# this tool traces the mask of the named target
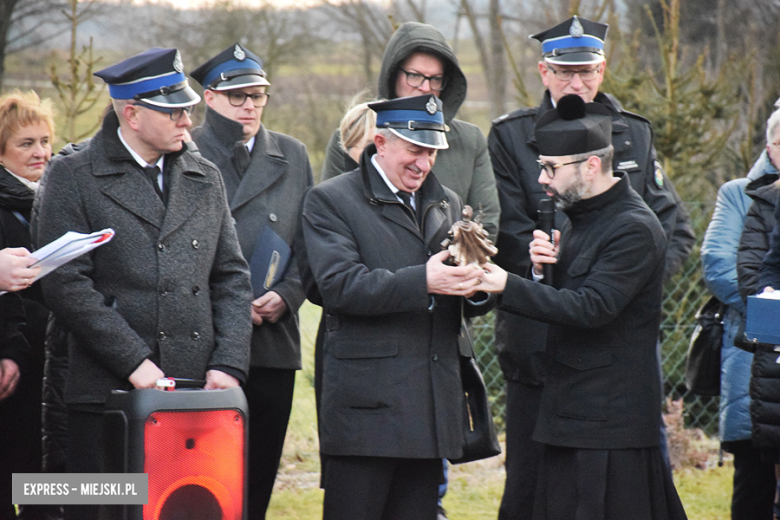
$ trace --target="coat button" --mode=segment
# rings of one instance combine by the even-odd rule
[[[198,286],[194,286],[192,289],[192,293],[197,296],[200,292],[200,287]]]
[[[197,332],[193,332],[191,335],[191,336],[193,340],[197,340],[200,339],[200,334]]]
[[[198,249],[199,245],[199,241],[197,239],[193,239],[192,242],[192,247],[196,249]]]
[[[160,340],[165,340],[167,337],[166,333],[162,331],[161,330],[158,334],[159,341]]]
[[[158,250],[160,251],[164,251],[165,247],[164,244],[160,243],[158,245]]]
[[[438,361],[438,355],[439,354],[435,353],[432,358],[433,361]]]
[[[278,218],[276,214],[274,213],[270,213],[269,216],[269,220],[272,222],[277,222]]]
[[[629,141],[625,141],[625,145],[628,146],[632,145],[631,144],[631,142]]]
[[[159,294],[163,296],[169,295],[168,294],[169,292],[165,289],[160,289]]]

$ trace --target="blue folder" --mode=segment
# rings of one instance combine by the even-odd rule
[[[780,345],[780,300],[760,298],[753,296],[749,296],[747,303],[747,311],[745,329],[745,336],[748,342],[759,343],[771,345]]]
[[[291,250],[288,244],[268,226],[264,227],[257,240],[253,253],[249,262],[254,299],[258,298],[269,290],[285,276],[291,257]]]

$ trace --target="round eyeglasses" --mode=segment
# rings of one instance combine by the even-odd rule
[[[556,171],[560,168],[564,166],[570,165],[577,164],[587,161],[587,158],[581,160],[564,163],[557,164],[536,160],[540,168],[540,171],[544,171],[550,179],[554,179]]]
[[[233,90],[226,91],[213,91],[226,96],[227,96],[230,104],[235,107],[242,107],[245,103],[247,98],[251,98],[252,105],[256,108],[260,108],[266,106],[270,95],[269,93],[253,93],[249,94],[244,92]]]
[[[431,90],[441,91],[446,85],[446,78],[443,76],[427,76],[414,72],[410,72],[400,68],[399,70],[405,74],[407,85],[414,88],[418,88],[427,80],[429,83]]]

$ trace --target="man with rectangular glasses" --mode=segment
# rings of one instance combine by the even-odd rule
[[[607,108],[612,117],[613,170],[626,173],[632,187],[659,218],[668,241],[664,278],[668,279],[679,269],[691,250],[694,238],[688,215],[672,185],[656,159],[651,126],[645,118],[624,110],[615,98],[599,91],[606,67],[604,46],[608,25],[575,16],[531,37],[541,42],[543,57],[538,66],[543,84],[547,89],[539,107],[519,109],[494,120],[488,139],[488,144],[501,204],[501,215],[495,262],[512,274],[526,275],[530,265],[528,246],[538,222],[539,201],[547,196],[539,183],[538,146],[534,139],[534,126],[541,115],[556,107],[559,100],[567,94],[576,94],[587,103],[594,102]],[[496,346],[507,386],[507,460],[507,480],[499,516],[500,520],[529,518],[533,507],[536,476],[541,451],[539,444],[532,441],[545,374],[544,363],[547,325],[529,318],[509,314],[499,310],[496,319]],[[560,229],[566,217],[559,210],[555,217],[555,228]]]
[[[251,331],[249,272],[241,251],[227,203],[223,181],[214,165],[183,147],[190,121],[188,112],[201,99],[188,85],[179,50],[154,48],[95,73],[108,84],[112,104],[101,129],[83,149],[52,162],[36,197],[32,227],[34,243],[39,247],[70,231],[87,233],[113,227],[116,235],[109,243],[62,266],[41,280],[46,301],[56,318],[68,328],[68,373],[64,396],[68,409],[68,472],[92,473],[101,472],[102,412],[110,391],[155,388],[159,378],[170,377],[206,380],[205,389],[233,388],[245,380],[249,369],[249,343]],[[66,517],[87,520],[98,518],[97,506],[67,506]]]
[[[305,298],[298,271],[294,239],[301,215],[304,194],[313,183],[307,151],[301,142],[289,136],[267,130],[261,121],[264,108],[270,98],[266,90],[270,86],[260,58],[237,42],[194,70],[191,76],[203,86],[207,109],[203,125],[193,130],[193,137],[203,156],[216,164],[224,179],[230,208],[243,254],[249,260],[254,293],[251,307],[253,324],[249,376],[244,388],[250,411],[248,499],[248,520],[265,518],[281,456],[292,404],[295,372],[302,368],[301,361],[298,310]],[[287,269],[279,268],[276,281],[268,285],[268,261],[260,262],[259,258],[270,258],[274,244],[285,243],[290,252],[286,257]],[[280,242],[268,241],[269,236]]]

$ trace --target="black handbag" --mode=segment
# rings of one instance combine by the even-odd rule
[[[463,405],[463,454],[461,458],[448,460],[453,464],[464,463],[487,458],[500,454],[501,450],[496,434],[487,394],[487,390],[481,373],[473,358],[461,356],[460,362],[462,385],[464,394]]]
[[[689,391],[699,396],[720,396],[721,353],[723,332],[723,319],[727,307],[713,295],[699,310],[695,317],[697,322],[692,335],[686,362],[686,386]]]

